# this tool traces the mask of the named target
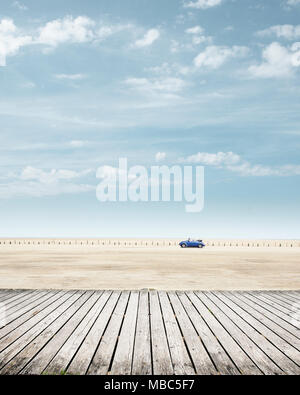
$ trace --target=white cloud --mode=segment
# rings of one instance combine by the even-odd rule
[[[96,189],[95,186],[87,184],[62,183],[50,184],[45,184],[34,181],[26,182],[18,181],[8,183],[0,183],[0,199],[8,199],[16,197],[22,197],[26,196],[33,197],[56,196],[60,195],[85,193],[93,191]]]
[[[200,26],[199,25],[191,28],[186,29],[185,32],[190,35],[192,35],[192,41],[194,45],[198,45],[204,43],[204,42],[208,43],[212,42],[212,37],[205,36],[204,31],[204,29]]]
[[[87,146],[90,145],[90,142],[86,141],[78,140],[74,140],[69,143],[72,148],[82,148]]]
[[[282,177],[300,175],[300,165],[288,165],[273,167],[269,166],[257,165],[252,165],[248,162],[244,162],[239,165],[235,166],[228,166],[227,169],[234,172],[238,173],[243,176],[254,176],[258,177],[275,176]]]
[[[10,151],[32,151],[55,150],[64,150],[72,148],[78,148],[89,147],[89,146],[97,144],[98,143],[87,141],[77,140],[73,140],[71,141],[64,142],[46,143],[33,143],[21,144],[19,145],[13,144],[9,146],[3,146],[2,145],[1,150]]]
[[[118,175],[119,169],[116,168],[111,166],[102,166],[97,169],[96,177],[100,179],[111,178],[115,177]]]
[[[32,89],[36,87],[36,84],[35,83],[31,81],[26,81],[28,82],[25,82],[21,84],[20,85],[21,88],[30,89]]]
[[[147,68],[144,69],[147,71],[149,71],[156,74],[163,75],[169,75],[173,73],[173,67],[168,62],[164,62],[159,66],[155,66]]]
[[[66,170],[58,170],[54,169],[49,171],[48,172],[40,169],[28,166],[22,170],[21,175],[16,175],[12,174],[6,178],[5,183],[0,183],[0,198],[6,198],[28,196],[34,197],[51,196],[55,196],[63,194],[73,194],[89,192],[95,190],[95,186],[79,182],[75,183],[75,181],[90,174],[91,170],[78,171]]]
[[[18,30],[14,23],[12,19],[2,19],[0,22],[0,66],[6,66],[6,59],[8,56],[12,56],[17,54],[21,47],[28,45],[32,43],[32,38],[29,36],[22,35]]]
[[[242,176],[254,176],[258,177],[275,176],[291,176],[300,175],[300,165],[292,165],[274,166],[254,165],[249,162],[242,159],[241,156],[232,152],[224,152],[212,153],[200,152],[196,154],[185,158],[179,159],[179,163],[191,163],[204,165],[218,168],[223,169],[237,173]]]
[[[56,74],[53,76],[57,79],[62,80],[81,80],[86,78],[88,77],[84,74]]]
[[[47,149],[52,148],[49,144],[43,143],[28,143],[30,144],[13,145],[9,147],[6,148],[7,150],[12,151],[26,151],[39,150],[43,150]]]
[[[285,24],[287,25],[278,25],[272,26],[264,30],[257,32],[257,35],[262,36],[270,36],[274,35],[278,37],[279,38],[283,38],[287,39],[292,40],[299,38],[300,38],[300,25],[291,25]]]
[[[253,65],[249,67],[248,71],[252,77],[261,78],[288,77],[294,74],[294,72],[300,65],[300,43],[295,43],[289,47],[285,47],[280,44],[276,42],[274,42],[268,46],[264,49],[262,54],[263,62],[258,65]]]
[[[119,30],[112,26],[102,26],[97,32],[98,39],[101,41],[112,35],[117,31],[119,31]],[[121,28],[120,30],[122,30]]]
[[[171,45],[170,50],[172,53],[176,53],[179,52],[180,48],[180,46],[179,42],[175,40],[171,40]]]
[[[158,163],[165,160],[166,158],[166,153],[164,152],[158,152],[155,156],[155,161]]]
[[[225,62],[231,58],[241,57],[246,56],[249,51],[247,47],[239,46],[228,47],[224,46],[216,46],[212,45],[214,46],[209,46],[194,59],[194,63],[197,68],[205,67],[207,68],[216,69],[222,66]]]
[[[292,6],[299,5],[300,4],[300,0],[287,0],[287,5]]]
[[[125,176],[128,177],[129,180],[133,180],[137,178],[136,177],[135,175],[131,175],[129,174],[124,170],[110,166],[102,166],[97,169],[96,176],[99,179],[108,179],[117,178],[121,176]]]
[[[0,23],[0,33],[3,34],[11,34],[15,33],[17,29],[13,21],[14,20],[8,19],[2,19]]]
[[[126,30],[128,30],[133,28],[135,27],[131,24],[121,25],[115,24],[117,25],[112,25],[102,26],[95,32],[96,37],[96,41],[102,41],[113,35],[123,31]]]
[[[179,78],[166,77],[166,78],[149,79],[145,78],[128,78],[124,83],[129,86],[133,89],[145,93],[165,93],[163,92],[170,93],[176,93],[182,91],[186,86],[186,82]]]
[[[194,45],[198,45],[204,43],[211,43],[212,39],[213,38],[209,37],[203,35],[201,36],[193,36],[193,37],[192,41]]]
[[[22,3],[18,1],[14,1],[12,5],[13,7],[17,8],[22,11],[24,11],[28,10],[28,7]]]
[[[89,18],[84,16],[80,16],[74,19],[72,16],[68,16],[62,19],[58,19],[47,23],[44,27],[40,28],[38,41],[39,43],[49,45],[55,47],[62,43],[82,43],[90,41],[95,38],[95,34],[93,29],[95,25],[95,22]]]
[[[240,162],[241,159],[239,155],[235,154],[232,152],[219,152],[215,154],[208,153],[202,152],[200,152],[196,154],[188,157],[184,159],[180,159],[180,162],[184,163],[185,162],[197,164],[202,164],[206,165],[215,166],[232,165]]]
[[[47,184],[51,183],[55,183],[61,180],[70,180],[83,177],[91,173],[90,169],[79,172],[74,171],[70,170],[59,170],[53,169],[48,172],[40,169],[28,166],[22,170],[20,178],[23,180],[32,180]]]
[[[47,53],[54,50],[57,46],[62,44],[87,43],[99,43],[106,39],[110,36],[127,29],[133,28],[131,24],[123,25],[118,24],[110,25],[106,25],[96,22],[90,18],[83,16],[79,16],[75,18],[70,15],[60,19],[52,20],[36,30],[30,35],[25,35],[17,28],[12,20],[7,18],[0,20],[0,66],[6,66],[6,57],[16,55],[21,48],[26,45],[44,45],[43,52]]]
[[[190,67],[181,65],[182,64],[174,63],[170,64],[167,62],[165,62],[159,66],[149,67],[144,70],[158,75],[164,76],[177,75],[185,75],[189,74],[191,70]]]
[[[202,34],[204,31],[204,29],[200,26],[199,25],[191,28],[189,28],[184,31],[188,34]]]
[[[217,6],[221,4],[223,0],[195,0],[197,1],[192,1],[185,4],[184,6],[187,8],[206,9]]]
[[[159,30],[155,29],[151,29],[147,31],[143,38],[136,41],[133,46],[137,48],[141,48],[146,47],[151,45],[160,37],[160,33]]]
[[[38,43],[54,47],[64,43],[78,43],[97,42],[101,42],[113,35],[125,30],[131,29],[133,26],[129,24],[125,25],[118,24],[110,25],[103,25],[99,26],[93,19],[85,16],[79,16],[75,18],[71,16],[66,16],[66,17],[48,22],[46,25],[39,29],[39,36],[37,40]]]

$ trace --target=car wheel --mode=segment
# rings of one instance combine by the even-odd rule
[[[181,247],[182,248],[186,248],[187,247],[186,244],[182,244]]]
[[[197,247],[202,249],[204,247],[200,245]]]

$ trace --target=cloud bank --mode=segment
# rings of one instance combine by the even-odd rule
[[[188,8],[203,9],[208,9],[219,5],[224,1],[222,0],[196,0],[198,1],[193,1],[186,3],[185,3],[184,7]],[[295,1],[297,0],[293,0]]]
[[[300,166],[298,165],[268,166],[257,164],[254,165],[247,161],[243,160],[241,156],[232,152],[224,152],[212,153],[200,152],[186,158],[179,158],[179,163],[186,163],[199,164],[227,170],[238,174],[245,177],[248,176],[256,177],[277,176],[291,176],[300,175]]]
[[[250,66],[248,70],[252,77],[261,78],[268,78],[289,77],[293,75],[295,71],[299,68],[300,64],[300,43],[295,43],[288,47],[283,46],[277,42],[273,42],[264,49],[262,53],[262,63]]]

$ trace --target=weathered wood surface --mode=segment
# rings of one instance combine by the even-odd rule
[[[56,374],[147,375],[157,374],[186,375],[236,375],[243,374],[300,375],[300,291],[250,292],[213,292],[99,291],[42,291],[0,290],[0,310],[5,313],[0,326],[0,375]]]

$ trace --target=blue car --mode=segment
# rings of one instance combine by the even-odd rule
[[[202,240],[194,240],[188,239],[188,240],[180,242],[179,244],[181,248],[204,248],[205,246],[205,245]]]

